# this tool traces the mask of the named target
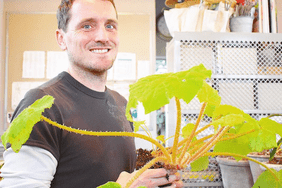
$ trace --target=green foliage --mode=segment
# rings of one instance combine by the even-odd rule
[[[97,188],[122,188],[120,184],[115,182],[107,182],[107,183],[100,186]]]
[[[213,125],[217,130],[217,127],[222,126],[220,127],[224,126],[228,126],[233,127],[237,125],[241,125],[245,120],[245,119],[242,115],[238,114],[227,114],[229,115],[224,116],[219,119],[212,122],[211,125]]]
[[[271,132],[271,131],[261,128],[255,134],[255,135],[250,138],[250,146],[252,149],[252,151],[259,152],[263,150],[272,148],[277,146],[276,139],[276,135]]]
[[[200,171],[206,169],[209,163],[208,157],[201,153],[201,155],[194,155],[198,151],[205,152],[215,144],[214,148],[214,152],[223,152],[243,155],[241,156],[237,155],[236,159],[239,160],[251,152],[277,147],[276,138],[276,134],[282,135],[282,125],[268,118],[262,118],[259,122],[243,111],[233,106],[227,105],[221,105],[221,99],[217,91],[204,81],[211,76],[211,71],[206,69],[202,64],[188,70],[175,73],[169,73],[158,75],[152,75],[141,79],[130,87],[130,95],[126,110],[126,115],[129,121],[133,121],[136,132],[145,121],[134,122],[131,116],[130,110],[137,107],[138,103],[142,103],[146,114],[156,110],[169,103],[172,98],[175,97],[189,103],[193,98],[197,97],[201,103],[207,103],[204,113],[212,118],[212,122],[208,125],[214,129],[214,141],[211,146],[203,149],[204,142],[211,144],[208,140],[202,140],[195,146],[190,146],[189,144],[197,141],[197,136],[193,130],[198,124],[188,123],[182,130],[182,136],[187,139],[192,134],[193,138],[186,143],[187,148],[182,145],[186,151],[185,152],[193,150],[189,155],[192,161],[191,166],[193,171]],[[4,146],[9,142],[14,151],[18,152],[21,147],[28,139],[33,127],[40,119],[45,108],[50,108],[53,103],[54,98],[50,96],[44,96],[22,112],[13,122],[1,138]],[[266,170],[259,178],[254,187],[264,187],[281,188],[282,172],[275,172],[276,177]],[[100,188],[112,187],[121,188],[119,184],[115,182],[109,182],[99,187]],[[165,137],[158,137],[157,140],[165,143]],[[199,116],[199,121],[202,117],[203,116]],[[216,137],[219,135],[224,137]],[[178,152],[177,156],[181,156]],[[224,129],[219,128],[224,127]]]
[[[119,183],[113,182],[109,181],[111,182],[107,182],[107,183],[100,186],[97,188],[122,188],[122,187]],[[146,188],[148,187],[142,186],[137,187],[140,188]]]
[[[282,143],[282,138],[280,138],[280,139],[277,143],[277,147],[274,147],[270,153],[270,156],[269,161],[271,161],[275,156],[276,152],[278,152]]]
[[[209,157],[207,156],[203,156],[205,157],[200,157],[200,158],[191,163],[191,171],[201,171],[207,169],[209,164]]]
[[[160,135],[155,138],[161,142],[161,143],[165,144],[165,139],[164,135]]]
[[[282,188],[282,170],[281,170],[278,172],[277,172],[274,170],[272,170],[276,176],[277,176],[279,180],[278,180],[267,170],[268,171],[264,171],[258,178],[253,187],[254,188]]]
[[[139,80],[135,83],[130,86],[130,90],[129,101],[127,105],[126,111],[126,115],[129,120],[131,120],[130,109],[136,108],[140,101],[143,105],[145,110],[145,114],[152,112],[169,103],[171,98],[176,97],[179,99],[183,99],[188,104],[197,94],[202,87],[205,79],[211,77],[211,71],[206,69],[202,64],[192,68],[188,70],[175,73],[170,73],[155,75],[148,76]]]
[[[194,130],[195,125],[193,123],[189,123],[183,127],[182,130],[182,137],[184,137],[184,138],[189,136],[192,132],[193,128]]]
[[[248,145],[248,140],[247,140],[243,138],[239,137],[239,138],[229,140],[218,142],[215,146],[213,151],[216,152],[222,152],[231,153],[240,154],[245,156],[251,152],[251,150],[249,146]],[[241,157],[236,157],[234,158],[238,161],[242,159]]]
[[[47,95],[39,99],[27,108],[22,111],[14,120],[9,127],[6,132],[2,135],[1,139],[4,146],[6,148],[7,143],[11,143],[11,147],[15,152],[19,152],[19,151],[21,147],[28,139],[35,124],[40,121],[41,114],[43,113],[46,108],[50,108],[54,102],[54,98],[49,95]]]
[[[208,103],[206,108],[205,110],[205,114],[209,115],[207,116],[212,116],[213,113],[216,107],[220,105],[221,101],[221,97],[219,96],[217,91],[205,82],[204,81],[201,89],[197,95],[198,98],[201,103],[203,102],[207,102]]]

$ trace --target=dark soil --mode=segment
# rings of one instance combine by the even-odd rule
[[[270,162],[269,160],[269,164],[278,164],[282,165],[282,158],[280,159],[278,159],[274,157]]]
[[[150,151],[145,149],[139,148],[141,149],[137,149],[136,152],[137,153],[136,168],[135,166],[136,170],[137,170],[141,169],[143,166],[153,159],[154,159],[154,155],[153,157],[151,153],[152,151],[151,149]],[[156,163],[149,168],[151,169],[164,168],[164,164],[160,162],[158,162]],[[166,187],[172,185],[170,184],[172,183],[160,186],[158,187]]]
[[[282,158],[280,158],[281,155],[282,157],[282,151],[280,151],[275,154],[276,158],[275,156],[271,161],[268,161],[269,164],[282,164]],[[255,153],[255,154],[260,155],[270,155],[270,151],[268,150],[263,150],[265,151]],[[279,156],[279,157],[278,159],[277,156]]]
[[[142,167],[154,158],[151,153],[153,151],[151,150],[149,151],[145,149],[144,149],[141,148],[136,150],[137,154],[136,169],[137,170],[141,169]],[[164,168],[164,167],[163,163],[159,162],[155,163],[152,167],[151,165],[150,169]]]

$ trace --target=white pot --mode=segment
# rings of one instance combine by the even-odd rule
[[[266,162],[263,162],[263,164],[264,164],[269,168],[276,170],[277,172],[281,170],[282,170],[282,165],[280,164],[270,164]],[[260,165],[260,167],[264,172],[266,169],[266,168]]]
[[[252,32],[253,24],[253,20],[254,18],[250,16],[240,16],[236,17],[232,17],[230,20],[230,28],[231,32],[245,32],[250,33]]]
[[[249,162],[247,161],[239,161],[233,160],[226,158],[217,157],[216,159],[220,167],[221,172],[222,176],[223,186],[226,188],[249,188],[253,186],[253,180],[250,168]]]

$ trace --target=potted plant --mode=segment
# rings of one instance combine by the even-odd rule
[[[274,157],[274,158],[265,162],[263,162],[264,164],[270,168],[275,170],[278,171],[282,170],[282,159],[281,157],[279,158]],[[261,166],[260,166],[263,171],[267,170],[266,169],[265,167]],[[280,151],[281,153],[281,150]]]
[[[277,144],[278,145],[273,148],[259,152],[253,152],[247,155],[249,157],[261,162],[268,162],[272,161],[273,164],[275,160],[276,161],[280,161],[282,158],[282,154],[281,147],[282,139],[281,137]],[[251,172],[253,177],[253,181],[255,182],[259,176],[264,170],[261,168],[259,164],[252,161],[249,161]],[[268,117],[273,117],[272,115]],[[281,116],[280,114],[279,116]]]
[[[262,188],[271,183],[276,183],[273,187],[278,187],[282,185],[280,172],[273,171],[263,164],[246,156],[249,153],[259,148],[265,149],[274,146],[266,138],[270,135],[277,134],[282,135],[281,126],[274,121],[269,120],[267,125],[264,124],[264,119],[256,120],[238,108],[228,105],[221,105],[221,99],[217,91],[210,86],[205,80],[211,77],[211,71],[206,69],[202,64],[188,70],[175,73],[168,73],[148,76],[131,85],[129,99],[126,110],[126,115],[129,121],[133,121],[130,114],[130,110],[137,107],[138,103],[142,103],[146,114],[152,112],[169,103],[170,99],[174,98],[176,103],[177,111],[177,119],[175,133],[173,137],[174,141],[172,147],[165,147],[161,144],[166,140],[160,138],[156,139],[142,134],[126,132],[94,132],[74,129],[57,123],[41,115],[45,108],[50,108],[54,102],[54,98],[48,95],[38,100],[28,108],[22,111],[2,136],[2,140],[4,147],[9,142],[14,151],[18,152],[23,144],[27,141],[34,125],[39,121],[45,121],[52,125],[68,131],[91,136],[122,136],[135,137],[143,139],[152,143],[157,147],[150,153],[155,157],[138,171],[134,177],[127,183],[126,188],[128,188],[137,177],[157,162],[162,162],[165,168],[178,170],[186,168],[189,165],[192,171],[200,171],[206,169],[209,164],[209,156],[233,156],[238,160],[245,158],[259,163],[267,169],[263,176],[260,176],[258,185]],[[188,103],[196,96],[202,104],[196,123],[188,123],[185,127],[181,128],[181,110],[180,99]],[[206,126],[199,128],[200,123],[204,114],[211,117],[212,121]],[[214,132],[202,138],[198,138],[197,135],[210,127],[213,127]],[[119,187],[121,186],[113,181],[99,187]],[[134,122],[135,131],[145,122],[141,121],[139,122]],[[180,141],[180,133],[184,138]],[[212,152],[209,151],[214,148]]]
[[[223,177],[223,183],[225,186],[230,188],[235,187],[252,187],[254,183],[263,171],[259,164],[255,162],[250,160],[246,160],[236,161],[232,158],[217,158],[220,166]],[[282,141],[281,138],[275,145],[276,139],[276,135],[274,134],[268,136],[268,142],[274,144],[271,144],[275,147],[269,149],[265,149],[261,151],[262,148],[256,148],[257,152],[250,152],[247,156],[251,158],[261,162],[265,162],[271,160],[275,157],[275,159],[282,159],[282,152],[276,152],[280,146]],[[264,119],[262,119],[261,123],[267,126],[269,119],[274,116],[280,116],[280,114],[273,114]],[[237,184],[240,183],[240,186]]]
[[[265,150],[262,152],[256,152],[249,155],[248,156],[252,158],[256,159],[263,163],[270,168],[272,168],[278,171],[282,169],[282,151],[281,146],[282,142],[282,138],[280,138],[280,139],[277,143],[277,147],[273,148],[270,150]],[[264,172],[266,169],[260,165],[256,163],[253,164],[253,163],[254,162],[250,163],[254,180],[258,178],[262,172]]]

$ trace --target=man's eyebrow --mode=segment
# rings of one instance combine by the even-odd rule
[[[118,21],[115,19],[108,19],[107,21],[108,23],[112,23],[118,25]]]
[[[87,18],[82,20],[78,23],[80,24],[88,22],[95,22],[96,20],[92,18]]]
[[[79,25],[84,23],[91,22],[96,22],[96,19],[92,18],[88,18],[81,20],[79,23]],[[108,19],[107,22],[109,23],[113,23],[118,24],[118,21],[114,19]]]

